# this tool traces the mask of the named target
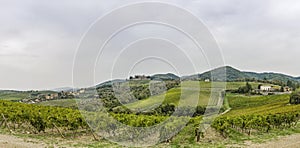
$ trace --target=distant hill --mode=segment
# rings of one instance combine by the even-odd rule
[[[180,78],[180,77],[176,75],[171,73],[166,73],[168,74],[157,74],[150,76],[150,79],[153,80],[179,80]],[[111,80],[101,83],[95,86],[98,88],[99,87],[111,86],[114,83],[122,83],[128,81],[124,79],[114,79],[116,80]]]
[[[180,80],[178,79],[185,80],[198,80],[213,79],[215,81],[228,81],[230,82],[235,81],[256,80],[265,81],[269,81],[281,83],[285,83],[289,81],[300,83],[300,77],[293,77],[288,75],[277,73],[266,73],[268,72],[263,73],[249,72],[239,70],[230,66],[223,66],[225,67],[221,67],[199,74],[195,74],[193,75],[180,77],[176,75],[171,73],[163,74],[157,74],[150,76],[151,81],[152,80]],[[96,86],[103,86],[111,84],[113,82],[124,82],[127,80],[123,79],[118,79],[110,81],[109,81],[102,83]],[[214,77],[212,78],[212,73]]]
[[[300,77],[296,77],[295,79],[299,81],[300,81]]]
[[[244,80],[246,78],[250,78],[247,74],[229,66],[224,66],[226,67],[222,67],[211,70],[200,74],[190,75],[192,76],[187,76],[183,77],[183,79],[188,80],[199,80],[212,79],[212,72],[215,77],[214,79],[217,79],[219,81],[225,81],[225,77],[227,81]]]
[[[99,87],[111,86],[113,83],[119,83],[126,82],[126,80],[120,79],[114,79],[116,80],[112,80],[101,83],[95,86],[98,88]]]
[[[242,81],[255,79],[256,80],[266,81],[281,82],[285,83],[289,80],[293,82],[297,82],[300,83],[300,77],[293,77],[291,76],[278,73],[263,73],[249,72],[241,71],[237,69],[230,66],[223,66],[225,67],[221,67],[199,74],[195,74],[193,75],[180,77],[176,75],[171,73],[163,74],[157,74],[150,76],[151,81],[152,80],[180,80],[178,79],[185,80],[199,80],[212,79],[212,72],[214,77],[213,80],[216,81]],[[111,84],[116,82],[120,83],[128,81],[125,79],[115,79],[98,84],[96,87],[102,87],[111,86]],[[70,91],[74,89],[70,87],[67,87],[63,88],[53,89],[53,91]]]
[[[70,87],[60,87],[62,88],[56,88],[51,90],[57,92],[63,92],[61,91],[68,92],[72,91],[77,90],[77,89]]]
[[[215,79],[218,79],[220,81],[224,81],[226,80],[222,78],[226,78],[227,81],[242,80],[249,77],[246,74],[236,69],[229,66],[224,66],[226,67],[221,67],[213,70],[211,71],[205,72],[199,75],[200,78],[207,79],[211,79],[211,74],[213,73],[215,77]],[[225,72],[227,73],[224,73]]]
[[[260,80],[265,80],[274,81],[278,80],[276,81],[281,81],[285,82],[289,80],[292,81],[299,81],[300,79],[298,79],[295,77],[290,76],[278,73],[261,73],[247,72],[243,72],[251,78],[254,78]]]
[[[237,69],[230,66],[225,66],[223,67],[217,68],[210,71],[205,72],[201,74],[199,74],[188,76],[183,77],[184,79],[189,80],[198,80],[210,79],[212,78],[211,75],[213,73],[215,77],[215,78],[212,79],[216,79],[218,81],[225,81],[223,80],[218,78],[226,78],[226,81],[233,81],[250,79],[261,80],[284,82],[287,82],[288,80],[296,82],[300,82],[300,77],[294,77],[278,73],[263,73],[247,72],[241,71]],[[226,71],[226,73],[223,72]]]
[[[152,80],[179,80],[180,78],[180,77],[176,75],[171,73],[166,73],[168,74],[156,74],[152,76],[151,77]]]

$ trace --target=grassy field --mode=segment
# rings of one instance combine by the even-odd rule
[[[162,103],[172,103],[178,105],[179,100],[181,100],[183,104],[180,105],[184,106],[189,106],[194,105],[197,101],[199,106],[205,106],[208,104],[209,100],[211,97],[211,91],[212,85],[217,86],[224,86],[226,83],[226,89],[234,90],[246,84],[246,82],[226,82],[228,83],[220,82],[214,82],[214,85],[210,82],[188,81],[182,83],[181,87],[175,88],[174,88],[170,90],[164,94],[155,96],[151,96],[151,97],[143,100],[137,101],[133,103],[129,104],[126,105],[127,108],[134,109],[149,109],[154,108],[161,104]],[[260,83],[256,83],[252,82],[249,84],[251,84],[253,88],[257,88]]]
[[[29,96],[30,96],[30,92],[13,91],[8,91],[2,90],[4,91],[0,91],[0,100],[7,100],[14,101],[23,99]]]
[[[225,115],[228,116],[236,116],[240,115],[259,114],[271,114],[288,112],[299,111],[300,109],[300,105],[290,105],[289,102],[289,94],[278,95],[260,96],[248,96],[232,94],[227,94],[227,99],[232,110]]]
[[[37,92],[27,91],[22,91],[6,90],[0,90],[0,100],[17,101],[21,101],[19,100],[25,99],[29,97],[33,94],[46,94],[55,93],[52,91],[41,91]]]

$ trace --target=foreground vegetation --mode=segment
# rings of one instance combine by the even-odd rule
[[[263,132],[266,137],[271,138],[265,135],[270,135],[277,136],[285,132],[281,131],[294,131],[291,133],[299,133],[300,107],[300,105],[294,105],[290,104],[290,94],[272,95],[263,96],[261,95],[255,95],[253,96],[237,94],[228,93],[225,102],[227,102],[231,109],[229,112],[219,117],[214,121],[212,126],[220,132],[223,136],[240,142],[246,140],[253,139],[253,135],[254,137],[261,136]],[[286,132],[285,134],[290,134],[290,132]]]

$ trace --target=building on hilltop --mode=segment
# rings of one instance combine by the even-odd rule
[[[134,77],[130,76],[129,79],[132,80],[149,80],[152,78],[150,76],[140,75],[135,75]]]

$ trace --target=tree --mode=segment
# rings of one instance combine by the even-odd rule
[[[284,92],[284,87],[282,86],[281,85],[280,92]]]
[[[249,93],[251,92],[252,88],[252,87],[247,81],[246,86],[246,92]]]
[[[238,88],[237,93],[241,93],[246,94],[247,93],[251,93],[252,89],[252,87],[250,83],[249,85],[248,81],[245,86],[241,87]]]
[[[259,84],[258,87],[258,89],[261,89],[262,84]]]
[[[287,82],[287,86],[293,89],[294,90],[296,90],[296,86],[292,81],[288,80]]]
[[[300,92],[295,92],[297,93],[292,93],[290,97],[290,104],[300,104]]]
[[[292,81],[288,80],[287,82],[287,86],[292,87],[293,85]]]

